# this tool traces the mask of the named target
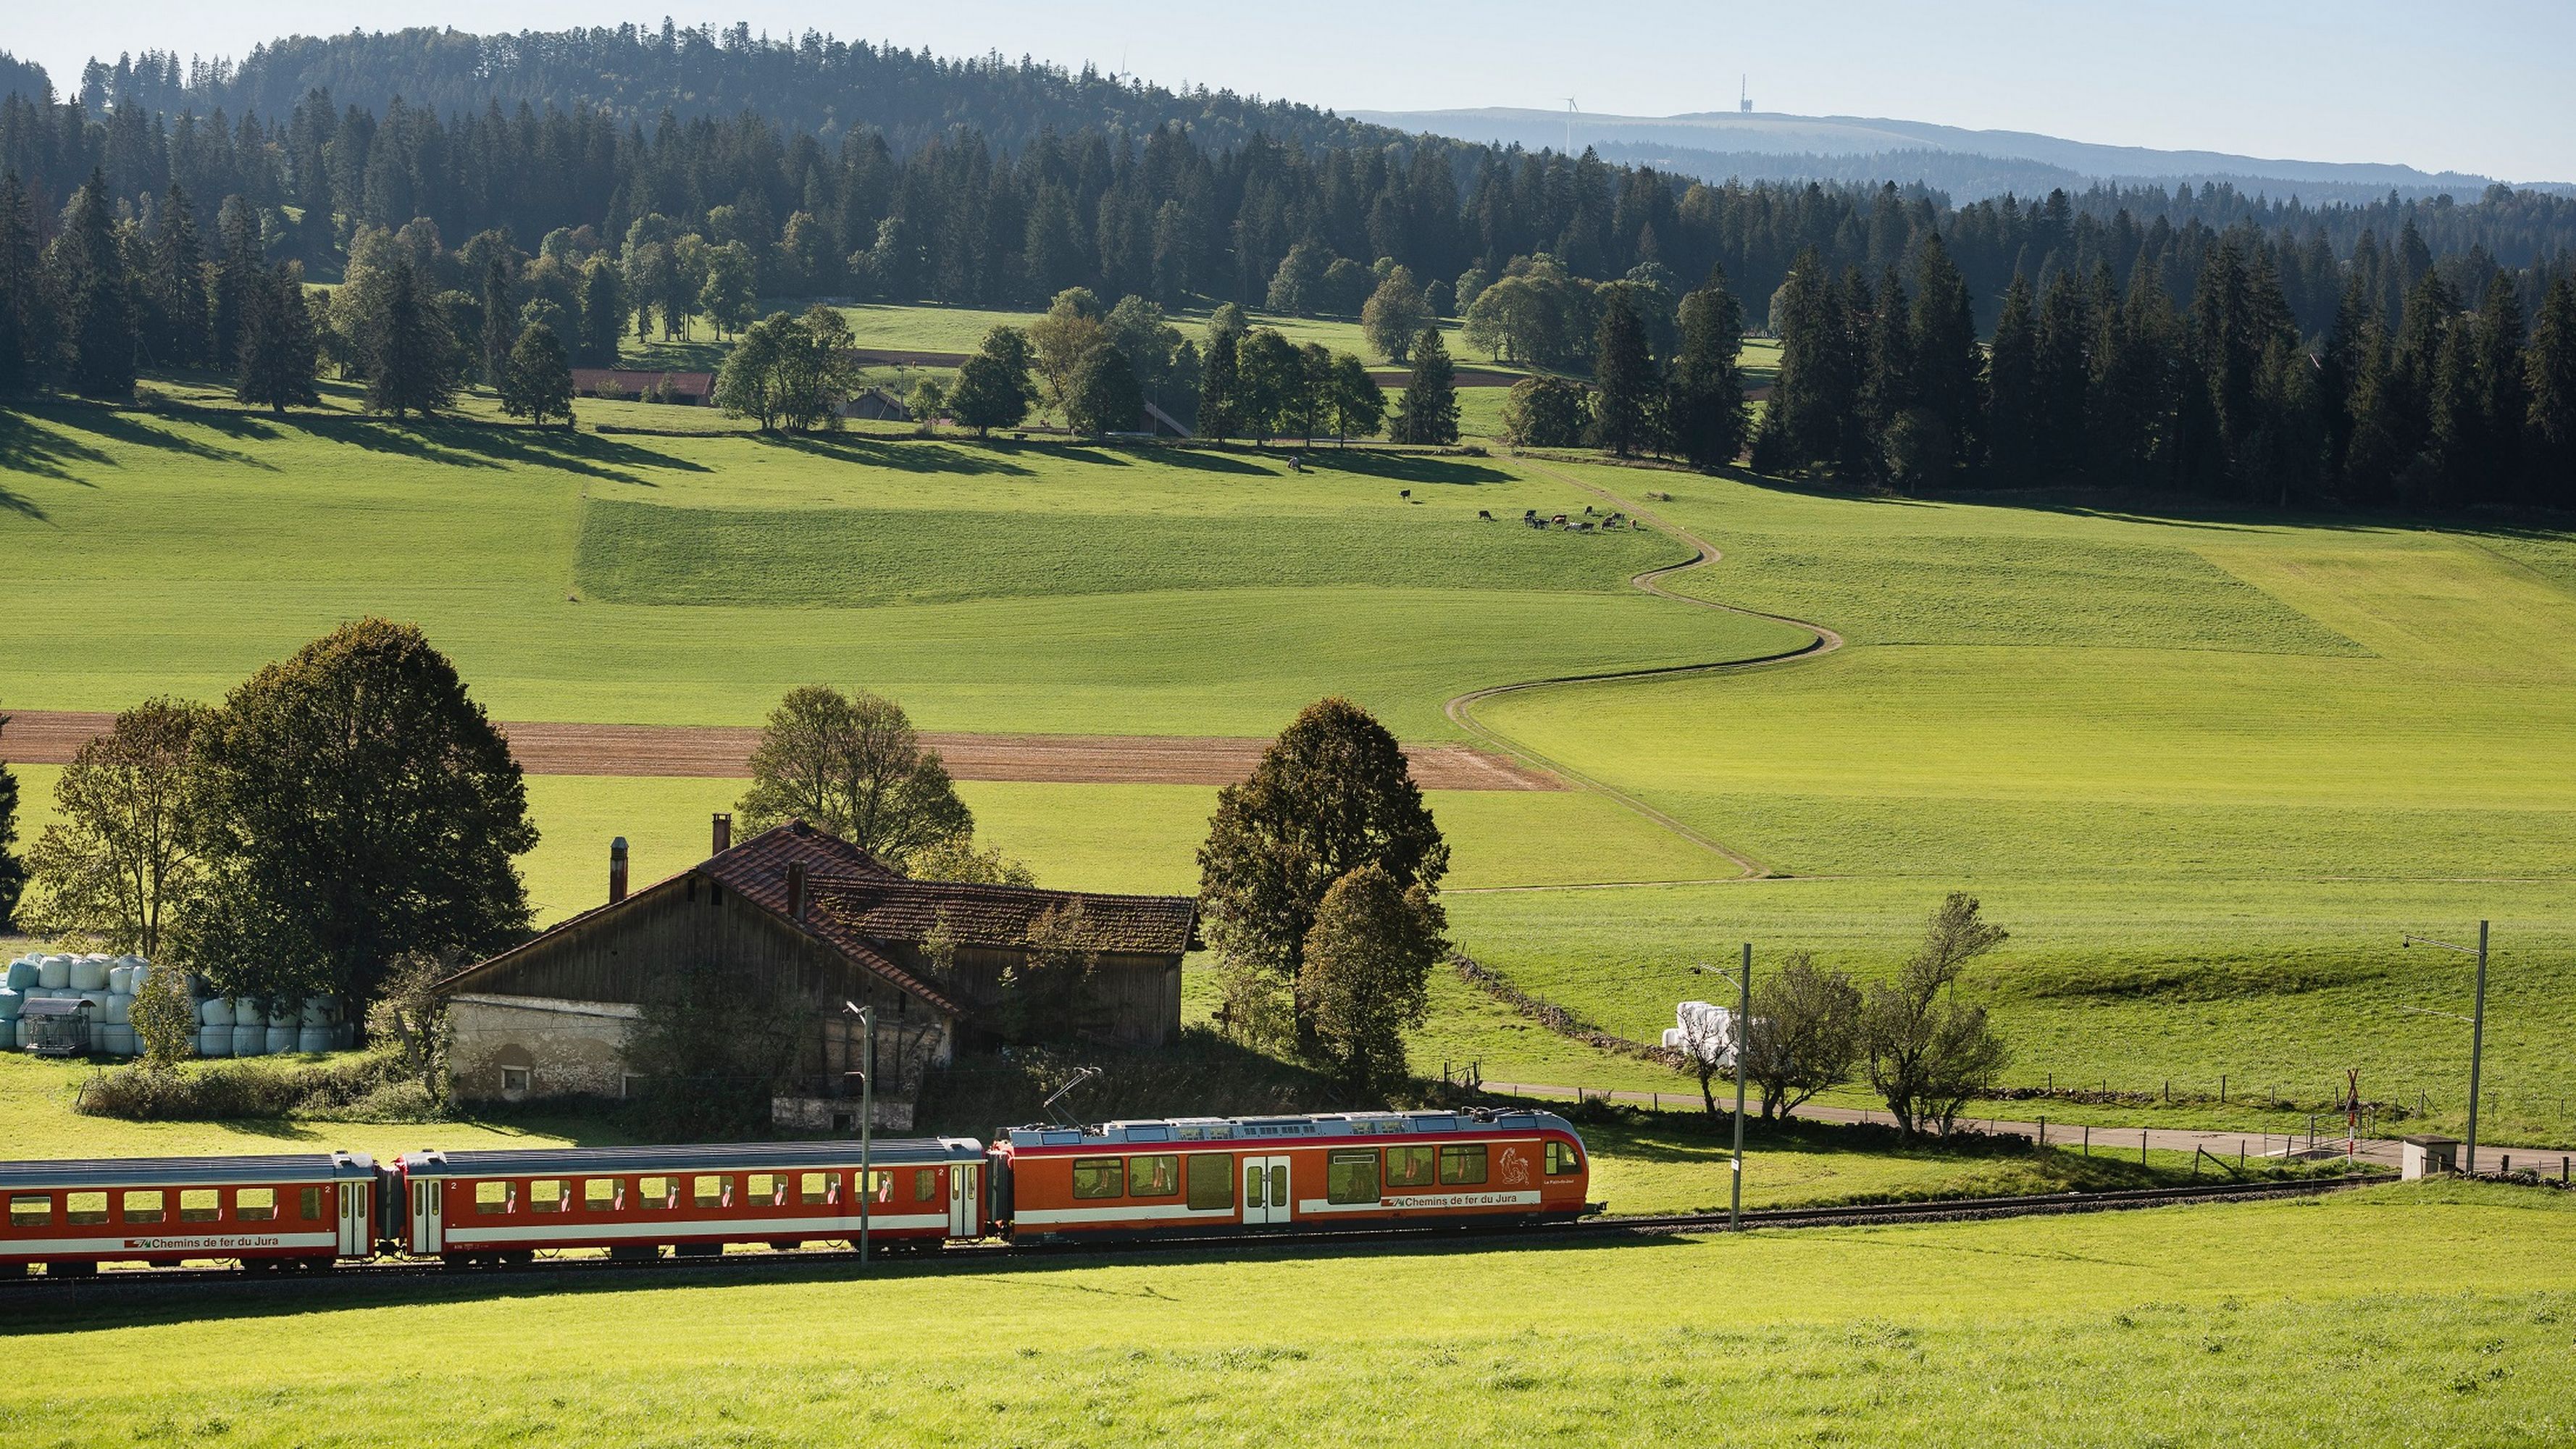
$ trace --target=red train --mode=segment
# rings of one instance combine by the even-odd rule
[[[1049,1242],[1293,1231],[1522,1224],[1569,1220],[1587,1213],[1588,1153],[1570,1125],[1550,1112],[1481,1109],[1462,1111],[1120,1121],[1094,1126],[1009,1128],[988,1146],[968,1137],[875,1141],[863,1177],[858,1143],[836,1142],[408,1153],[387,1165],[356,1154],[0,1163],[8,1217],[0,1233],[0,1274],[92,1272],[102,1262],[238,1261],[244,1268],[317,1267],[387,1255],[470,1263],[524,1261],[539,1253],[604,1249],[613,1257],[720,1254],[729,1243],[787,1247],[856,1240],[864,1217],[871,1242],[914,1250],[988,1238]]]

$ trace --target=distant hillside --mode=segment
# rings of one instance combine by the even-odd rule
[[[2078,191],[2094,182],[2208,185],[2223,182],[2246,192],[2295,193],[2313,200],[2369,200],[2389,194],[2476,196],[2495,183],[2492,178],[2453,172],[2429,173],[2404,165],[2327,163],[2089,143],[2024,132],[1975,130],[1904,120],[1717,112],[1655,118],[1504,108],[1414,112],[1353,112],[1352,118],[1401,130],[1556,149],[1570,145],[1595,147],[1604,157],[1710,179],[1924,182],[1963,200],[2002,193],[2041,194],[2056,186]]]
[[[658,29],[632,25],[496,36],[427,28],[289,37],[257,46],[245,58],[198,63],[155,49],[112,65],[91,61],[75,90],[94,113],[129,93],[152,111],[285,117],[315,89],[328,89],[335,103],[382,113],[394,98],[442,116],[499,108],[602,108],[647,128],[666,111],[682,120],[755,111],[781,126],[830,138],[862,125],[883,132],[897,151],[907,151],[957,126],[978,130],[994,145],[1015,150],[1045,130],[1066,133],[1090,127],[1141,133],[1174,121],[1211,146],[1235,145],[1256,132],[1314,147],[1343,147],[1401,139],[1311,106],[1198,89],[1187,92],[994,54],[960,59],[809,35],[791,41],[754,37],[747,26],[679,28],[666,21]]]

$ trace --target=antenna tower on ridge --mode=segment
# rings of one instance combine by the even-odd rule
[[[1752,112],[1753,107],[1749,97],[1749,73],[1740,78],[1740,86],[1739,113],[1748,114]]]

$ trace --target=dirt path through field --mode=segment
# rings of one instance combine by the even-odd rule
[[[1639,504],[1523,455],[1516,460],[1536,473],[1605,500],[1636,520],[1666,533],[1696,550],[1693,559],[1637,573],[1629,582],[1645,592],[1683,604],[1788,624],[1807,631],[1814,637],[1799,647],[1754,657],[1675,666],[1553,677],[1492,687],[1457,696],[1444,706],[1448,717],[1468,732],[1519,760],[1612,799],[1629,810],[1733,863],[1747,880],[1775,876],[1771,867],[1702,833],[1632,795],[1507,736],[1474,718],[1473,706],[1501,695],[1568,684],[1609,682],[1746,670],[1826,654],[1844,646],[1840,633],[1808,621],[1730,605],[1671,591],[1661,581],[1684,571],[1713,565],[1724,556],[1714,545]]]
[[[940,752],[953,776],[964,780],[1072,783],[1229,784],[1245,778],[1269,741],[1260,738],[934,733],[924,739]],[[743,777],[759,731],[752,727],[684,727],[550,722],[504,722],[499,726],[526,772],[548,775]],[[1554,791],[1568,788],[1563,782],[1506,758],[1463,745],[1413,745],[1406,750],[1417,782],[1427,790]],[[109,728],[113,716],[102,712],[17,711],[0,736],[0,759],[33,764],[66,764],[84,741]]]

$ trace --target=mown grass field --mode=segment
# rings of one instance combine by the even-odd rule
[[[2015,935],[1986,974],[2017,1053],[2016,1082],[2109,1078],[2118,1089],[2281,1090],[2313,1103],[2359,1066],[2365,1096],[2414,1104],[2423,1091],[2455,1131],[2464,1105],[2466,1029],[2424,1010],[2467,1011],[2469,973],[2462,957],[2398,948],[2402,930],[2471,938],[2480,916],[2498,923],[2489,1002],[2487,1130],[2565,1141],[2576,1027],[2576,774],[2576,608],[2569,545],[2558,537],[1828,498],[1721,479],[1573,469],[1632,498],[1650,484],[1674,499],[1654,507],[1725,548],[1723,562],[1667,581],[1673,587],[1833,626],[1850,647],[1789,669],[1511,694],[1483,705],[1478,717],[1759,859],[1786,879],[1622,892],[1615,915],[1569,892],[1477,896],[1457,913],[1514,979],[1634,1035],[1667,1025],[1673,999],[1713,989],[1690,971],[1740,939],[1875,971],[1901,955],[1942,891],[1972,889]]]
[[[1450,736],[1440,702],[1463,689],[1529,674],[1611,669],[1759,649],[1778,626],[1693,616],[1621,589],[1619,579],[1674,550],[1648,535],[1539,535],[1508,522],[1526,508],[1580,512],[1584,495],[1485,460],[1328,458],[1293,476],[1279,458],[851,438],[798,444],[733,437],[613,437],[438,423],[418,432],[347,417],[170,416],[66,407],[5,423],[13,468],[0,474],[0,541],[44,583],[17,590],[0,648],[0,707],[112,708],[163,690],[208,697],[338,621],[374,611],[420,622],[498,717],[689,723],[755,722],[791,684],[826,677],[901,698],[926,728],[1266,735],[1320,694],[1345,692],[1413,738]],[[900,568],[879,577],[839,556],[782,553],[826,511],[835,537],[911,539]],[[1075,540],[1100,544],[1098,589],[1038,590]],[[664,571],[724,579],[729,603],[676,605]],[[910,596],[942,571],[955,580],[929,602],[818,606],[846,586],[867,600]],[[1338,547],[1364,541],[1383,582],[1356,571]]]
[[[886,1266],[871,1279],[606,1281],[557,1292],[499,1282],[174,1304],[14,1309],[7,1325],[17,1360],[45,1366],[0,1382],[0,1430],[31,1447],[170,1440],[249,1445],[414,1443],[427,1423],[453,1443],[552,1443],[570,1434],[642,1445],[1253,1443],[1318,1438],[1359,1445],[1694,1442],[1721,1426],[1729,1444],[2552,1445],[2576,1432],[2562,1388],[2576,1359],[2576,1210],[2565,1197],[2457,1187],[2379,1189],[2324,1201],[1882,1230],[1835,1230],[1503,1248],[1483,1243],[979,1266]]]

